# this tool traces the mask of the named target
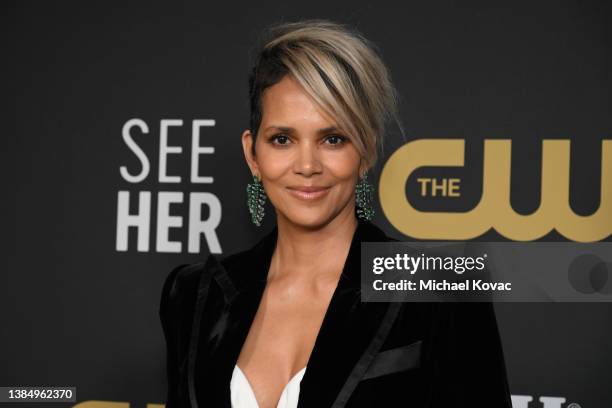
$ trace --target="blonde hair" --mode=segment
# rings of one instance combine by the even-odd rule
[[[255,139],[263,116],[261,98],[264,90],[278,82],[287,74],[291,74],[305,90],[328,115],[336,120],[339,127],[345,131],[358,150],[368,169],[375,165],[378,155],[378,149],[382,151],[386,122],[393,117],[401,128],[397,107],[399,96],[392,84],[389,72],[380,57],[377,47],[358,32],[341,24],[321,19],[311,19],[297,22],[278,23],[269,27],[262,40],[255,63],[249,77],[249,95],[251,108],[250,129]]]

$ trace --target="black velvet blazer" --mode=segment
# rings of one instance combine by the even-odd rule
[[[511,399],[507,383],[504,359],[492,303],[420,303],[396,302],[380,303],[360,301],[360,241],[396,241],[370,222],[359,220],[341,276],[326,313],[300,385],[299,407],[325,408],[330,407],[422,407],[451,408],[464,407],[511,408]],[[180,265],[171,271],[163,286],[159,312],[167,346],[167,408],[192,407],[231,407],[229,385],[233,370],[260,302],[277,237],[277,226],[251,249],[230,255],[221,260],[212,254],[203,262]]]

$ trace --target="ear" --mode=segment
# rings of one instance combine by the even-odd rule
[[[254,141],[251,131],[247,128],[242,134],[242,141],[243,151],[247,164],[250,168],[251,174],[255,174],[259,175],[259,168],[257,162],[257,158],[252,153],[252,149]]]
[[[358,169],[358,178],[361,179],[364,174],[368,170],[365,160],[362,158],[360,158],[360,163]]]

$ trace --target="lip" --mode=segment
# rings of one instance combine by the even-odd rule
[[[298,187],[286,187],[292,195],[300,199],[305,200],[314,200],[322,197],[327,194],[331,187],[304,186]]]

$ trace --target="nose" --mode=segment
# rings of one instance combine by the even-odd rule
[[[320,160],[318,149],[315,142],[308,140],[309,141],[304,141],[298,145],[298,147],[294,164],[294,173],[304,175],[302,176],[308,177],[314,174],[321,173],[322,169],[322,164]]]

